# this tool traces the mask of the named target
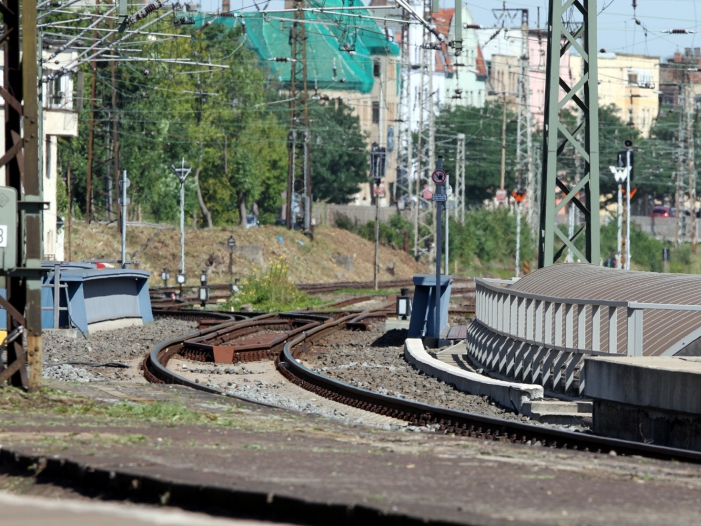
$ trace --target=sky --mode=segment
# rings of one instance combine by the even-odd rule
[[[675,35],[661,33],[663,30],[682,29],[701,31],[701,0],[598,0],[598,49],[604,48],[608,52],[628,53],[655,56],[665,59],[672,56],[676,50],[684,51],[687,47],[701,47],[701,34]],[[503,4],[502,0],[473,0],[466,3],[472,13],[476,23],[484,27],[493,27],[496,22],[492,10],[501,8]],[[547,21],[548,0],[520,0],[506,2],[506,8],[529,8],[530,27],[534,28],[538,27],[538,6],[540,10],[540,27],[545,28]],[[202,9],[215,12],[221,5],[221,0],[200,0]],[[252,8],[253,0],[231,0],[231,9]],[[283,7],[283,0],[270,0],[268,9],[279,9]],[[454,2],[440,0],[443,7],[454,7]],[[261,6],[266,4],[266,0],[256,0]],[[634,11],[632,4],[634,1],[638,4]],[[636,25],[635,17],[641,23]]]

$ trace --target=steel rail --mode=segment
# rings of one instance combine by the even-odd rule
[[[332,333],[380,314],[376,311],[366,311],[362,313],[352,313],[335,320],[327,316],[317,316],[323,323],[286,342],[276,362],[276,368],[286,379],[307,390],[343,404],[407,421],[418,426],[437,425],[437,431],[446,434],[539,447],[607,454],[615,451],[618,455],[643,457],[669,461],[680,461],[697,464],[701,463],[701,452],[609,438],[580,432],[574,432],[455,410],[382,394],[350,385],[314,372],[299,362],[297,358],[308,349],[308,344],[318,341]],[[144,369],[146,380],[188,386],[198,390],[227,396],[270,407],[276,407],[188,380],[167,368],[167,361],[179,352],[185,340],[204,336],[223,329],[223,324],[159,343],[144,360]],[[241,322],[225,323],[233,331]],[[250,321],[270,319],[273,315],[264,315]],[[313,315],[305,314],[306,319]]]
[[[602,453],[615,452],[620,455],[641,456],[663,460],[701,463],[701,452],[628,441],[577,432],[567,431],[435,406],[423,403],[382,394],[350,385],[319,374],[302,365],[293,354],[292,349],[298,345],[323,338],[332,330],[352,320],[353,316],[349,316],[311,330],[286,344],[277,366],[283,376],[304,388],[315,393],[345,404],[389,416],[406,420],[420,426],[438,424],[438,429],[446,434],[454,434],[483,439],[529,445],[540,444],[544,447]]]

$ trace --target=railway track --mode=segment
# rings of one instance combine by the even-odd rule
[[[146,380],[157,383],[176,383],[212,393],[234,396],[219,389],[194,382],[168,369],[168,361],[175,356],[204,361],[216,362],[214,347],[227,347],[225,359],[233,363],[274,358],[277,370],[289,381],[312,393],[349,406],[406,421],[415,426],[428,426],[441,433],[482,440],[505,442],[534,447],[542,447],[598,453],[622,455],[701,463],[701,452],[670,448],[597,436],[585,433],[568,431],[445,408],[383,394],[349,385],[314,372],[303,365],[300,360],[309,349],[309,345],[337,331],[362,330],[386,316],[387,310],[361,312],[333,311],[321,313],[297,313],[264,315],[245,320],[232,318],[220,324],[207,327],[212,322],[204,319],[213,313],[198,312],[203,316],[200,325],[205,327],[194,333],[161,343],[144,359],[143,366]],[[160,316],[179,316],[178,311],[161,311]]]

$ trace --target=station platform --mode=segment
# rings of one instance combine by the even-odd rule
[[[595,433],[616,438],[646,442],[671,447],[701,450],[701,357],[631,357],[619,356],[613,357],[599,356],[585,359],[583,371],[585,380],[584,395],[594,401],[593,418]]]

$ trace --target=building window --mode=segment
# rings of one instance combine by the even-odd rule
[[[380,118],[380,109],[379,102],[372,102],[372,123],[377,124],[379,124]]]
[[[633,86],[637,86],[638,84],[638,76],[637,72],[628,71],[628,85]]]
[[[379,61],[374,61],[373,66],[373,73],[374,77],[380,77],[380,75],[381,69],[380,71],[381,66]]]

